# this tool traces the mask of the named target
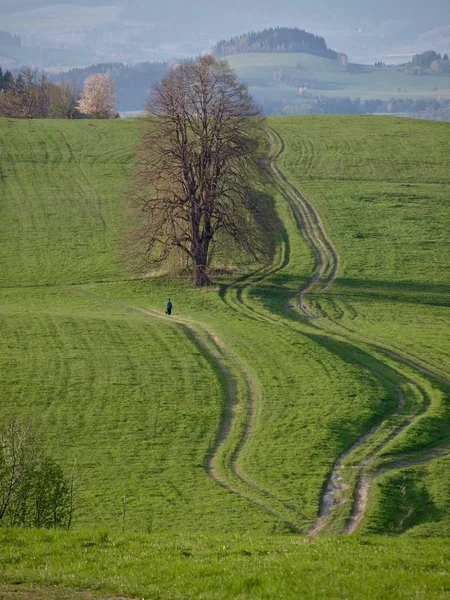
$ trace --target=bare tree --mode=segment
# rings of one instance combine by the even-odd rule
[[[76,81],[68,82],[62,76],[58,85],[52,90],[51,103],[51,113],[53,117],[71,119],[80,116],[80,113],[77,107],[81,97],[81,89]]]
[[[86,79],[81,97],[77,105],[78,110],[82,113],[92,116],[94,118],[104,119],[111,118],[114,114],[116,101],[115,86],[113,82],[108,74],[96,74],[90,76]]]
[[[16,85],[14,81],[10,83],[7,89],[0,91],[0,117],[18,118],[23,116],[22,112],[22,108],[20,98],[16,92]]]
[[[136,183],[133,192],[139,223],[136,232],[144,262],[160,265],[175,249],[185,254],[194,270],[193,281],[195,285],[207,285],[209,281],[207,266],[212,242],[221,238],[231,237],[235,244],[256,256],[261,249],[253,216],[258,209],[257,189],[260,184],[262,170],[258,156],[258,140],[262,124],[258,108],[227,62],[218,60],[211,56],[204,56],[194,63],[188,63],[177,67],[159,84],[155,86],[147,105],[147,114],[150,120],[148,130],[144,135],[138,160]]]
[[[9,506],[13,501],[18,490],[24,483],[29,472],[33,469],[37,459],[37,451],[35,441],[33,435],[29,426],[20,422],[16,419],[12,419],[0,433],[0,520],[3,518]]]
[[[52,88],[57,87],[50,83],[45,73],[41,73],[36,69],[29,67],[23,67],[20,71],[18,77],[10,82],[5,92],[0,94],[0,116],[34,119],[35,118],[45,118],[49,116],[50,108],[50,99]]]

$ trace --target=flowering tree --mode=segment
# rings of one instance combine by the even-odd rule
[[[114,114],[116,101],[115,86],[108,74],[96,74],[88,77],[85,82],[81,98],[77,106],[78,110],[83,113],[89,115],[94,118],[104,119],[111,118]]]

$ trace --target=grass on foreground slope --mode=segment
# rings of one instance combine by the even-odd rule
[[[372,341],[450,380],[450,360],[448,337],[450,279],[449,275],[450,253],[448,243],[450,177],[450,129],[448,124],[375,118],[311,118],[306,119],[274,119],[272,123],[286,139],[287,147],[280,163],[286,175],[316,206],[340,256],[339,276],[330,290],[316,298],[325,309],[318,326],[361,341]],[[418,532],[443,533],[449,530],[449,491],[442,481],[442,474],[449,471],[448,457],[434,463],[382,475],[377,479],[362,532],[403,531],[417,525]],[[393,441],[381,454],[384,458],[449,445],[450,405],[447,386],[431,381],[416,371],[403,368],[406,376],[415,378],[428,393],[431,405],[428,411]]]
[[[2,120],[0,124],[3,154],[1,186],[3,196],[0,253],[2,258],[1,303],[1,421],[13,414],[32,420],[44,447],[70,472],[75,461],[79,494],[75,526],[122,528],[122,496],[125,488],[127,502],[126,531],[287,531],[286,520],[293,521],[299,530],[308,530],[315,520],[322,485],[336,458],[376,420],[393,408],[392,390],[363,370],[305,337],[279,328],[276,323],[257,321],[223,302],[217,288],[196,291],[188,285],[163,279],[128,281],[129,275],[120,272],[116,251],[123,211],[122,194],[142,123],[136,122],[27,122]],[[200,322],[219,336],[257,391],[252,408],[240,397],[239,413],[243,424],[250,409],[257,415],[248,443],[242,447],[240,462],[250,480],[264,490],[256,492],[235,479],[229,471],[230,454],[243,434],[242,426],[231,433],[220,468],[239,490],[255,497],[277,515],[221,488],[208,477],[205,469],[221,427],[225,383],[217,365],[193,339],[194,329],[147,316],[143,311],[150,307],[161,309],[170,295],[176,314]],[[312,264],[305,244],[298,236],[291,243],[292,260],[304,261],[306,273],[290,262],[285,268],[290,285],[301,285]],[[275,277],[267,301],[278,301],[279,286]],[[281,218],[290,220],[284,203],[278,199]]]
[[[447,598],[450,590],[450,552],[443,540],[422,540],[419,552],[416,540],[385,538],[300,538],[244,536],[136,535],[119,536],[106,533],[5,531],[0,530],[2,552],[0,598],[91,600],[114,595],[130,598],[170,598],[174,600],[193,598],[212,600],[225,598],[288,599],[368,598],[376,600],[420,598],[434,600]]]

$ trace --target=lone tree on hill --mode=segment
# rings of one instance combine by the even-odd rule
[[[103,119],[111,118],[114,114],[116,101],[115,87],[113,82],[108,74],[97,74],[89,76],[85,81],[81,98],[76,106],[81,113],[89,115],[94,118]]]
[[[262,124],[258,107],[254,103],[245,86],[239,83],[237,77],[226,62],[205,55],[194,63],[187,63],[177,67],[159,84],[155,85],[146,110],[150,123],[148,131],[144,135],[138,162],[136,183],[134,194],[139,222],[137,233],[138,248],[147,263],[160,264],[177,248],[193,268],[193,284],[200,286],[209,285],[208,268],[211,246],[220,232],[221,239],[231,237],[238,246],[257,257],[262,248],[258,233],[258,195],[256,191],[262,172],[257,150]]]

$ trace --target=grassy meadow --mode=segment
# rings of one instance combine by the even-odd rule
[[[283,173],[316,205],[340,258],[338,275],[332,287],[324,293],[311,297],[324,308],[316,324],[348,341],[371,344],[373,350],[382,347],[416,365],[415,369],[388,361],[406,377],[415,380],[422,402],[429,404],[429,409],[380,453],[380,459],[448,446],[450,426],[449,386],[441,380],[450,380],[450,358],[448,342],[449,290],[448,202],[450,189],[449,150],[450,130],[447,124],[397,120],[393,125],[388,120],[369,117],[312,118],[306,121],[301,119],[278,119],[271,122],[286,141],[286,151],[280,161]],[[421,532],[437,532],[436,520],[440,522],[439,534],[448,530],[449,523],[445,508],[449,499],[441,475],[449,466],[448,456],[427,465],[420,465],[415,468],[382,475],[377,482],[362,531],[408,530],[416,524]],[[400,505],[387,490],[393,487],[406,496]],[[407,523],[401,515],[410,509],[414,512]],[[439,379],[428,377],[421,369],[433,372]],[[433,510],[420,510],[428,502]]]
[[[110,123],[22,122],[5,121],[3,144],[8,154],[2,180],[8,202],[4,210],[2,304],[2,419],[15,414],[33,421],[45,446],[69,471],[75,463],[78,491],[77,526],[122,528],[123,490],[127,497],[126,529],[138,531],[195,530],[263,531],[286,530],[285,520],[306,531],[314,522],[322,483],[336,456],[376,418],[391,408],[390,394],[374,378],[295,332],[280,331],[276,323],[256,321],[225,305],[216,287],[202,292],[164,278],[129,281],[131,276],[121,273],[117,248],[122,210],[121,198],[141,124],[123,121],[109,140],[104,130]],[[257,417],[253,433],[242,452],[242,466],[252,481],[281,498],[264,503],[281,513],[281,520],[223,490],[211,481],[204,468],[217,436],[223,404],[221,373],[212,359],[203,355],[192,330],[149,317],[144,311],[149,307],[162,309],[169,295],[182,316],[202,322],[216,333],[247,370],[258,388],[253,401]],[[332,395],[339,397],[340,417],[347,425],[339,434],[335,408],[324,413],[323,406]],[[251,490],[252,498],[265,500],[265,494]],[[312,444],[311,432],[318,432]]]
[[[74,532],[28,532],[0,528],[4,550],[0,564],[0,597],[12,597],[15,581],[31,597],[64,597],[65,590],[90,588],[97,597],[113,593],[144,597],[222,597],[357,597],[365,581],[368,598],[445,597],[449,589],[449,559],[445,541],[421,539],[450,535],[450,489],[448,485],[450,432],[448,321],[449,317],[448,226],[450,128],[445,124],[376,117],[300,117],[269,119],[267,124],[281,135],[287,146],[276,161],[280,170],[314,204],[340,259],[332,287],[307,294],[315,318],[306,318],[295,311],[296,297],[315,271],[313,252],[301,232],[292,203],[275,178],[266,190],[278,219],[274,264],[254,273],[250,268],[216,273],[212,287],[201,291],[166,275],[135,278],[125,268],[121,250],[126,221],[127,187],[143,121],[0,121],[0,423],[14,415],[31,422],[43,447],[68,473],[75,472],[76,496]],[[403,534],[402,539],[370,537],[304,537],[317,523],[327,482],[341,458],[345,489],[325,522],[324,533],[344,534],[356,502],[359,479],[374,477],[358,534]],[[168,296],[175,306],[172,320],[163,315]],[[380,587],[380,572],[389,573]]]
[[[155,535],[131,534],[124,536],[106,532],[7,531],[0,529],[0,543],[2,547],[0,598],[87,600],[117,597],[123,598],[220,599],[267,599],[368,598],[382,600],[389,598],[438,600],[448,598],[450,580],[449,569],[450,553],[442,540],[421,540],[421,552],[417,552],[417,540],[374,537],[368,538],[317,538],[238,535]]]
[[[407,76],[395,66],[383,67],[368,65],[350,64],[348,69],[343,67],[339,61],[307,54],[287,53],[244,53],[226,57],[231,66],[248,85],[251,92],[260,102],[284,98],[285,103],[298,103],[298,87],[306,86],[310,94],[317,96],[341,97],[390,100],[392,98],[450,98],[450,75]],[[283,73],[284,79],[274,78],[274,73]]]

